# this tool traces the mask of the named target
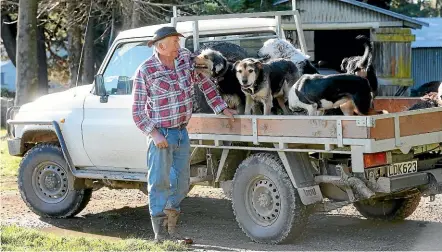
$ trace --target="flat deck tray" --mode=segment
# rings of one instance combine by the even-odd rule
[[[194,114],[188,126],[188,130],[190,134],[215,135],[230,135],[264,137],[287,137],[310,138],[339,138],[339,134],[342,134],[342,138],[353,139],[366,139],[379,140],[395,138],[395,119],[399,125],[400,137],[437,132],[442,132],[442,108],[434,108],[422,110],[408,111],[405,110],[420,99],[414,98],[382,98],[375,100],[375,109],[385,109],[391,113],[386,115],[366,116],[310,116],[239,116],[233,124],[224,116],[201,114]]]

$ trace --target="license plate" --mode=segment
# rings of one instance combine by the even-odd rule
[[[392,164],[387,167],[388,177],[398,176],[407,174],[416,173],[417,171],[417,160],[413,161],[399,163],[396,163]]]

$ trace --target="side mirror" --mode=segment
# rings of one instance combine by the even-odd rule
[[[104,78],[102,74],[96,74],[94,78],[94,85],[96,92],[97,95],[100,96],[100,102],[103,103],[107,103],[108,99],[108,95],[106,94],[106,90],[104,84]]]

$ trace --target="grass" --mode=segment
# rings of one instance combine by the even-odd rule
[[[4,251],[142,251],[179,251],[188,250],[188,247],[169,241],[158,244],[152,243],[154,242],[138,239],[131,239],[111,241],[95,238],[60,236],[54,234],[39,232],[34,229],[20,227],[14,225],[10,226],[1,226],[1,250]]]
[[[10,156],[8,150],[6,138],[4,140],[3,137],[0,141],[0,175],[3,177],[9,177],[13,176],[16,177],[18,173],[18,169],[21,158],[19,157]],[[6,130],[2,128],[0,131],[0,136],[2,137],[6,135]]]

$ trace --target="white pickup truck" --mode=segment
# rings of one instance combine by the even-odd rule
[[[363,216],[373,219],[395,220],[407,218],[416,208],[422,196],[432,196],[442,193],[442,108],[408,111],[400,111],[418,100],[405,98],[377,98],[376,103],[377,109],[387,109],[391,114],[371,116],[239,116],[232,125],[225,116],[210,114],[194,114],[188,126],[192,143],[191,164],[191,184],[204,183],[217,187],[223,187],[231,198],[236,220],[246,235],[256,242],[276,244],[289,241],[301,233],[309,215],[315,211],[328,211],[353,203]],[[11,112],[8,145],[10,155],[23,157],[19,169],[18,182],[22,197],[31,210],[42,216],[58,218],[74,216],[86,206],[93,191],[103,187],[140,189],[146,193],[147,159],[147,139],[134,124],[131,113],[132,95],[132,77],[137,67],[153,53],[145,43],[159,26],[149,26],[121,32],[113,43],[99,71],[94,84],[81,86],[62,92],[46,95]],[[281,15],[295,15],[296,11],[266,13],[195,17],[173,17],[172,22],[186,37],[181,39],[181,45],[192,50],[203,43],[214,41],[228,41],[237,43],[253,56],[268,38],[284,36],[280,26]],[[256,18],[260,16],[275,16],[275,18]]]

